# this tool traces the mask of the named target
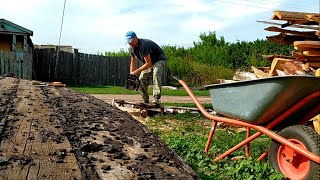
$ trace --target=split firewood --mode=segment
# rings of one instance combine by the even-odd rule
[[[280,65],[286,62],[294,61],[292,59],[278,58],[274,58],[273,62],[272,60],[271,68],[269,72],[269,75],[277,75],[278,73],[274,71],[277,70],[283,70],[282,66]]]
[[[259,78],[265,78],[270,77],[270,75],[266,73],[259,69],[252,66],[251,67],[255,75]]]
[[[303,64],[301,64],[301,67],[303,71],[305,71],[309,72],[310,70],[309,64],[307,63]]]
[[[278,76],[286,76],[287,74],[283,71],[276,69],[276,72]]]
[[[302,71],[302,68],[298,65],[292,62],[288,62],[281,64],[281,66],[284,70],[284,72],[288,75],[294,75],[296,71]]]

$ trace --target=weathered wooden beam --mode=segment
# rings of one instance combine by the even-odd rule
[[[276,20],[308,20],[307,17],[308,19],[307,15],[312,15],[319,16],[319,13],[311,13],[299,12],[283,11],[275,11],[273,12],[274,14],[271,19]]]

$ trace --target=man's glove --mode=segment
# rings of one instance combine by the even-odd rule
[[[131,74],[130,73],[127,77],[125,88],[131,90],[138,90],[140,83],[140,82],[137,76]]]

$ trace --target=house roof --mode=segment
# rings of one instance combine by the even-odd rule
[[[33,31],[30,30],[16,24],[4,19],[0,19],[0,33],[4,33],[15,34],[15,33],[22,34],[27,34],[32,36],[33,35]]]

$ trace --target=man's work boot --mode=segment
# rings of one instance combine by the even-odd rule
[[[156,100],[152,101],[151,105],[156,107],[160,107],[161,105],[160,99],[154,99]]]

